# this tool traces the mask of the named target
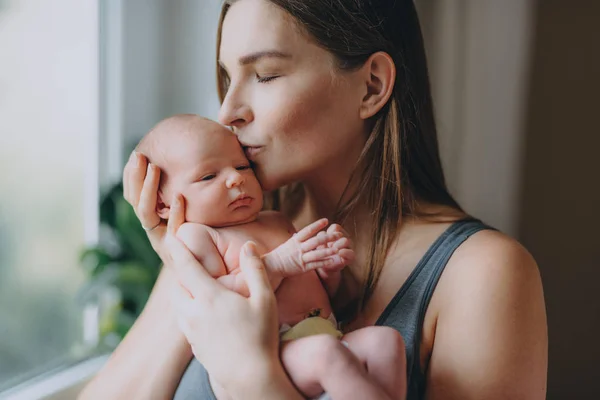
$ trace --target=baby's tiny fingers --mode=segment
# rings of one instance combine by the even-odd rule
[[[323,249],[320,249],[311,251],[303,254],[302,256],[302,260],[305,264],[312,261],[321,260],[331,256],[337,253],[337,249],[327,248]]]
[[[301,243],[301,250],[305,252],[315,249],[322,245],[326,245],[331,242],[334,242],[342,237],[341,233],[336,232],[332,233],[328,233],[321,231],[315,236]]]
[[[317,270],[321,268],[330,269],[336,266],[338,262],[333,258],[331,257],[324,260],[313,261],[305,264],[306,268],[306,271],[311,271],[317,269]]]
[[[339,224],[333,224],[328,227],[327,232],[331,233],[336,232],[342,232],[341,227]]]
[[[341,258],[342,262],[342,264],[347,265],[348,265],[352,264],[355,260],[355,254],[354,250],[345,248],[339,250],[337,255]]]
[[[352,246],[352,241],[346,237],[342,237],[333,243],[333,247],[338,249],[347,248],[351,248]]]
[[[312,223],[307,226],[296,233],[296,238],[302,242],[316,235],[320,231],[327,226],[328,221],[325,217]]]

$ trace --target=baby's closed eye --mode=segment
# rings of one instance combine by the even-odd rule
[[[209,181],[215,178],[216,176],[216,174],[209,174],[204,176],[199,180],[202,181]]]

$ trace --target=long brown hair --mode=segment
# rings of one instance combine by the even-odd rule
[[[417,14],[412,0],[268,0],[289,14],[312,40],[335,56],[339,70],[351,70],[361,67],[374,52],[383,51],[391,55],[396,67],[396,79],[393,92],[388,102],[373,119],[373,127],[357,164],[355,174],[359,188],[345,197],[349,200],[339,204],[334,221],[341,222],[360,204],[366,204],[371,211],[373,223],[363,290],[359,306],[366,301],[377,283],[388,252],[397,235],[403,216],[424,216],[419,207],[420,203],[443,205],[460,210],[459,206],[447,189],[440,159],[424,46]],[[304,192],[302,184],[295,184],[271,193],[271,204],[289,215],[298,210]],[[219,95],[222,102],[228,88],[228,78],[217,63],[217,80]],[[222,23],[233,1],[226,1],[222,7],[217,42],[217,61],[219,57]]]

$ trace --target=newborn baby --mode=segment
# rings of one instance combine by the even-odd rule
[[[406,388],[397,386],[404,371],[404,364],[398,362],[399,357],[389,350],[396,348],[391,341],[398,343],[399,334],[390,328],[378,327],[364,328],[344,336],[339,332],[329,301],[329,295],[315,270],[319,268],[326,273],[334,273],[353,261],[354,253],[340,226],[332,224],[326,232],[327,220],[320,220],[296,233],[292,224],[279,212],[262,211],[263,199],[261,187],[235,135],[218,123],[193,115],[176,115],[160,122],[142,140],[136,149],[162,170],[156,211],[162,219],[168,219],[170,202],[174,193],[181,193],[186,203],[185,222],[178,231],[178,236],[213,277],[226,286],[242,294],[247,294],[247,288],[239,267],[239,252],[244,242],[253,241],[262,257],[277,300],[282,343],[281,356],[283,364],[295,385],[309,398],[326,391],[335,398],[335,392],[342,393],[344,382],[354,374],[368,374],[393,398],[399,397]],[[320,355],[328,355],[321,364]],[[224,393],[219,393],[220,399],[225,397]]]

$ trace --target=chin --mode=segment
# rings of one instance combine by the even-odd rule
[[[292,180],[286,179],[284,175],[278,174],[265,174],[263,169],[261,169],[256,171],[259,182],[263,191],[269,192],[282,187],[293,182]]]
[[[248,213],[248,215],[240,216],[242,217],[233,218],[228,221],[224,221],[217,227],[228,227],[233,226],[240,225],[252,222],[256,220],[258,216],[258,212],[254,213]]]

